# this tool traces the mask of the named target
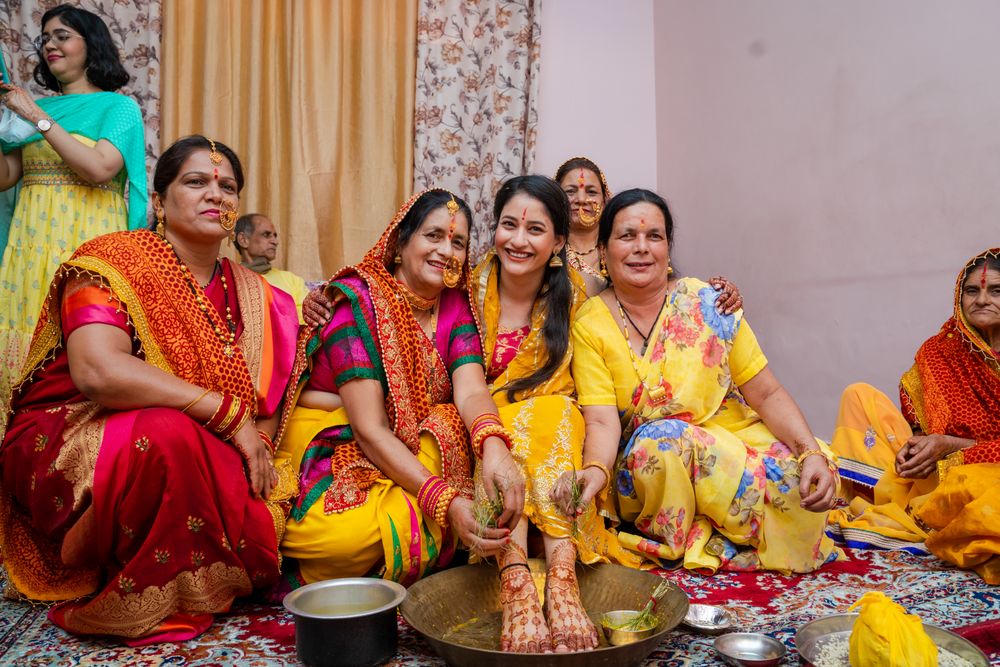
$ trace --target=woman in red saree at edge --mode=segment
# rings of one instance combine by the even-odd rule
[[[227,147],[197,135],[178,140],[159,159],[154,179],[157,232],[146,230],[108,234],[86,243],[58,270],[40,317],[23,375],[15,389],[7,433],[0,449],[0,544],[9,587],[32,600],[60,602],[49,610],[49,619],[70,633],[118,636],[133,645],[193,638],[208,628],[214,613],[227,611],[234,598],[278,581],[283,508],[277,502],[295,490],[294,476],[273,468],[270,439],[293,362],[297,314],[292,298],[272,288],[256,274],[217,256],[234,220],[244,176],[237,156]]]

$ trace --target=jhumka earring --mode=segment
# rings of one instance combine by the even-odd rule
[[[462,276],[462,265],[458,258],[452,256],[448,261],[447,265],[444,270],[442,278],[444,285],[449,288],[455,288],[459,283]]]
[[[599,272],[602,278],[606,280],[610,277],[608,273],[607,268],[603,254],[600,259],[600,268]]]
[[[591,204],[594,210],[593,216],[588,216],[585,209],[581,207],[578,214],[580,222],[587,227],[592,227],[600,218],[603,208],[597,201],[592,200],[588,200]]]
[[[547,265],[552,268],[558,268],[563,267],[564,263],[558,252],[554,252]]]
[[[224,201],[222,205],[222,210],[219,217],[219,222],[223,229],[228,232],[232,232],[235,227],[238,217],[238,212],[236,207],[227,201]]]
[[[222,154],[218,152],[215,142],[211,139],[207,139],[210,144],[210,154],[209,156],[211,163],[217,165],[221,163],[222,159]]]
[[[163,209],[155,209],[155,215],[157,222],[155,233],[162,237],[165,237],[165,215]]]
[[[402,259],[400,254],[397,253],[394,258],[394,264],[398,265],[402,263]]]
[[[667,270],[667,275],[669,276],[673,274],[675,272],[674,271],[673,267],[668,265]]]

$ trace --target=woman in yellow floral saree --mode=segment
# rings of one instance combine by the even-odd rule
[[[773,376],[742,311],[724,316],[715,311],[716,290],[700,280],[670,277],[669,252],[673,224],[665,201],[647,190],[630,190],[615,196],[606,206],[600,224],[600,241],[613,286],[583,305],[573,325],[573,370],[587,426],[584,459],[603,459],[616,470],[613,498],[602,507],[611,518],[631,522],[644,537],[618,533],[621,541],[644,553],[681,562],[687,568],[712,572],[722,569],[810,572],[841,554],[824,532],[827,511],[832,505],[838,483],[827,454],[814,437],[793,400]],[[595,490],[587,487],[583,497],[592,496]]]
[[[953,316],[918,350],[913,367],[900,380],[901,413],[884,394],[868,384],[852,384],[844,393],[832,446],[839,457],[843,477],[851,482],[851,508],[831,514],[832,530],[849,546],[901,549],[918,553],[930,552],[961,567],[973,568],[990,583],[1000,583],[1000,462],[1000,248],[989,249],[967,261],[956,281]]]

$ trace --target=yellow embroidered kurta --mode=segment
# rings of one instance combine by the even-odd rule
[[[529,375],[545,363],[547,356],[541,328],[544,322],[542,308],[536,303],[529,332],[504,370],[492,380],[490,387],[502,421],[513,438],[512,454],[526,480],[524,515],[545,534],[557,538],[571,538],[576,545],[579,559],[586,564],[613,561],[634,567],[642,565],[642,559],[622,548],[614,532],[608,530],[593,504],[573,523],[550,499],[549,495],[559,477],[566,471],[581,470],[585,423],[574,396],[575,389],[570,370],[571,346],[556,372],[545,383],[515,396],[516,400],[511,402],[503,387],[516,380]],[[484,359],[493,359],[498,338],[500,307],[497,285],[498,262],[491,250],[474,272],[472,286],[483,332]],[[577,274],[570,271],[576,296],[573,311],[584,295],[582,282]]]
[[[633,523],[645,538],[619,533],[623,544],[665,559],[682,559],[686,568],[712,572],[721,569],[809,572],[842,554],[824,534],[827,513],[811,513],[800,507],[798,466],[790,449],[776,439],[736,389],[764,369],[768,363],[741,311],[726,317],[715,312],[717,291],[702,281],[685,277],[677,282],[656,324],[646,353],[633,363],[626,340],[603,300],[597,296],[584,303],[573,325],[574,358],[573,369],[581,405],[615,405],[623,421],[623,447],[617,460],[614,504],[604,508],[610,516]]]

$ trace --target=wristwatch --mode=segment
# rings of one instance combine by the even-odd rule
[[[50,130],[53,124],[52,120],[48,118],[42,118],[37,121],[35,125],[38,131],[43,134]]]

